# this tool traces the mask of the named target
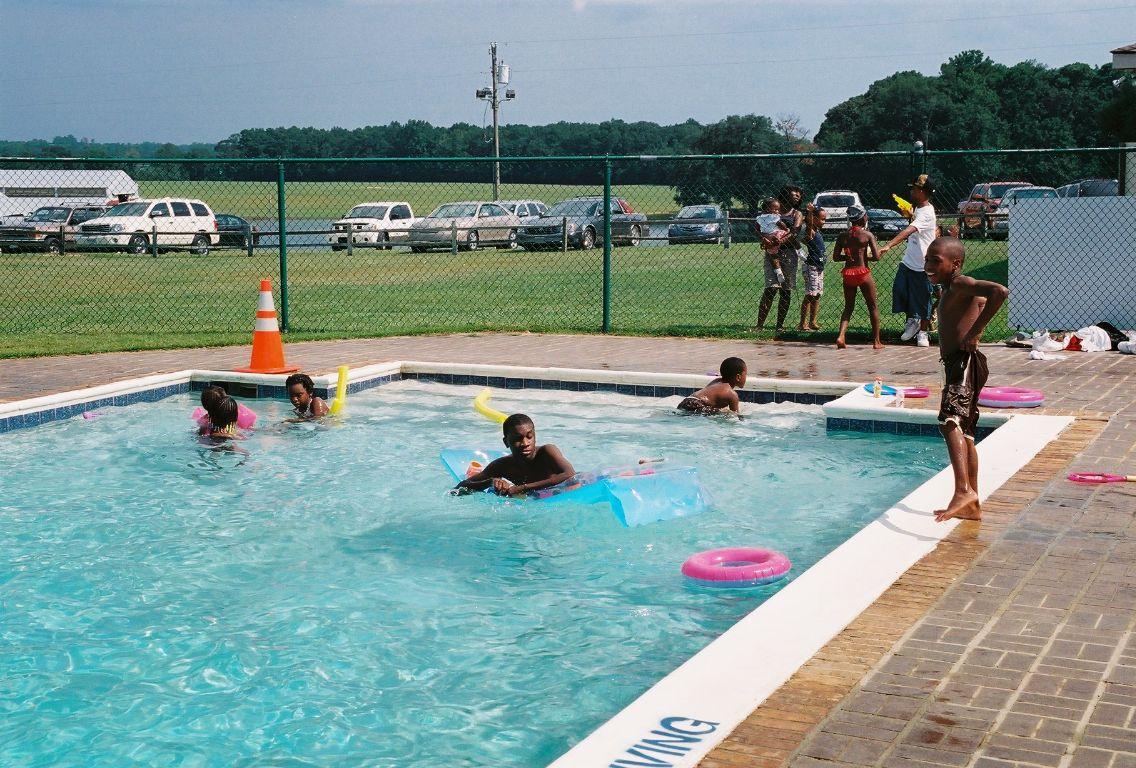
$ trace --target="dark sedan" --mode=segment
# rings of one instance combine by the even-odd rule
[[[717,243],[721,242],[725,217],[720,207],[716,205],[693,205],[683,207],[677,214],[674,221],[668,226],[668,244],[687,243]]]
[[[220,236],[218,245],[247,249],[249,245],[248,237],[252,237],[252,246],[259,246],[260,236],[257,227],[241,217],[230,214],[216,214],[217,230]]]
[[[874,209],[868,209],[868,227],[869,231],[879,237],[885,236],[889,239],[907,227],[909,223],[908,219],[897,211],[886,209]]]

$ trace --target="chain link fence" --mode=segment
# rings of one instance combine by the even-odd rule
[[[371,160],[52,160],[8,158],[0,175],[0,356],[247,343],[260,278],[272,278],[283,325],[293,340],[481,330],[599,332],[772,338],[783,305],[781,338],[833,340],[844,303],[840,270],[830,258],[846,205],[862,204],[881,245],[907,226],[893,195],[906,196],[908,181],[924,171],[937,183],[933,203],[943,231],[958,227],[966,242],[968,274],[1011,284],[1011,299],[987,331],[989,340],[1011,334],[1016,326],[1051,327],[1050,318],[1072,327],[1104,319],[1121,327],[1136,325],[1135,291],[1114,291],[1136,267],[1136,212],[1120,180],[1136,148],[757,156],[501,159],[499,189],[493,189],[493,161],[482,158]],[[815,201],[830,209],[817,331],[798,330],[805,276],[789,269],[761,333],[754,329],[765,288],[764,252],[754,227],[761,204],[788,184],[804,189],[802,205]],[[892,288],[903,245],[873,265],[885,340],[897,340],[906,318],[892,312]],[[848,336],[852,343],[868,338],[868,314],[859,296]],[[1056,314],[1054,292],[1076,298]]]

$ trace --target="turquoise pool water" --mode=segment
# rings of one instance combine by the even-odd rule
[[[826,432],[819,406],[750,405],[745,422],[670,415],[671,400],[527,390],[497,393],[493,405],[533,415],[541,442],[556,442],[579,469],[623,463],[647,454],[697,466],[715,504],[712,512],[626,530],[605,507],[452,497],[437,452],[447,446],[498,444],[498,428],[469,409],[476,389],[403,381],[353,397],[341,424],[282,426],[286,403],[249,402],[262,416],[244,457],[205,451],[191,437],[188,416],[197,396],[105,410],[98,421],[72,420],[3,436],[0,498],[0,763],[47,766],[285,766],[544,766],[788,582],[746,591],[691,587],[678,568],[692,552],[727,545],[762,545],[785,551],[799,574],[940,468],[946,455],[936,439]]]

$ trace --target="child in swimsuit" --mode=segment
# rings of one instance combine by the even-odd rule
[[[289,376],[286,381],[286,389],[290,400],[295,410],[299,420],[317,419],[326,416],[329,412],[328,404],[321,398],[314,396],[314,383],[309,375],[301,373],[296,373]]]
[[[682,400],[677,407],[680,412],[708,415],[718,413],[727,408],[740,416],[740,401],[735,389],[744,387],[747,376],[747,368],[744,361],[737,357],[729,357],[720,364],[720,377],[714,379],[708,385]]]
[[[219,400],[211,401],[211,407],[209,411],[209,432],[203,432],[202,441],[212,446],[213,450],[226,450],[244,454],[248,454],[243,448],[233,445],[231,441],[245,439],[244,435],[238,430],[238,403],[226,393]]]
[[[200,420],[198,434],[203,435],[209,435],[212,431],[213,426],[212,419],[210,415],[227,394],[223,388],[217,385],[210,385],[203,390],[200,397],[200,403],[208,419],[204,419]]]
[[[866,211],[859,206],[852,206],[847,209],[850,229],[838,235],[832,257],[834,262],[846,262],[842,272],[843,288],[845,303],[841,317],[836,345],[840,350],[846,347],[845,338],[850,319],[854,310],[857,288],[863,293],[870,315],[874,350],[884,347],[880,339],[880,320],[877,302],[876,287],[867,263],[880,260],[875,236],[865,228],[867,221]]]
[[[941,287],[939,339],[941,360],[944,370],[944,385],[938,418],[941,432],[946,442],[954,476],[954,492],[947,507],[935,512],[937,522],[953,518],[978,520],[982,517],[977,485],[978,460],[975,442],[975,430],[979,416],[977,400],[988,376],[987,359],[977,348],[983,331],[1008,297],[1008,288],[996,283],[975,279],[962,273],[964,251],[962,242],[952,237],[939,237],[926,250],[924,270],[931,282]]]
[[[462,481],[453,489],[453,493],[460,494],[492,488],[500,496],[523,496],[535,491],[556,485],[574,476],[576,471],[554,444],[537,445],[535,427],[531,417],[520,413],[509,416],[503,423],[503,442],[510,451],[510,455],[493,460],[483,469]]]

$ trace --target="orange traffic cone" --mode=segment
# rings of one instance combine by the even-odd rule
[[[248,367],[233,369],[239,372],[274,374],[292,373],[299,370],[299,366],[288,366],[285,362],[283,347],[273,300],[271,281],[264,278],[260,284],[259,299],[255,322],[251,360]]]

